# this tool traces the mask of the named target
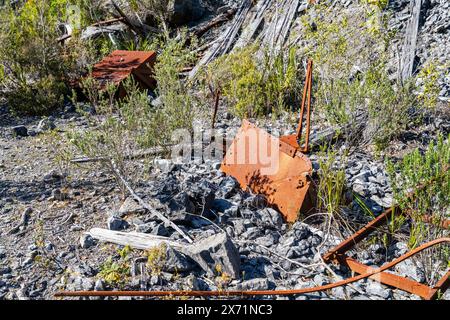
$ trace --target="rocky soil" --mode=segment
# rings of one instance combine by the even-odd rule
[[[124,198],[108,170],[100,166],[92,172],[93,163],[67,170],[58,166],[55,149],[46,131],[49,127],[61,131],[73,126],[82,130],[87,125],[83,117],[66,109],[49,118],[13,119],[3,109],[1,117],[2,129],[0,140],[1,159],[0,184],[0,296],[5,299],[52,299],[54,293],[60,290],[105,290],[115,288],[101,279],[98,272],[108,259],[119,260],[118,246],[94,240],[87,232],[93,227],[124,231],[136,231],[181,240],[179,234],[143,209],[130,197]],[[333,274],[321,261],[320,256],[343,238],[338,236],[327,236],[326,226],[318,219],[308,219],[289,225],[285,223],[278,212],[268,207],[262,197],[242,191],[234,179],[226,176],[219,169],[221,163],[213,161],[196,161],[178,164],[166,159],[155,160],[151,175],[135,183],[138,194],[148,201],[159,200],[162,212],[197,241],[207,239],[198,251],[211,255],[213,261],[222,263],[222,272],[233,275],[235,279],[220,276],[214,270],[216,263],[203,264],[175,250],[167,249],[166,258],[160,274],[152,275],[147,272],[147,259],[144,251],[136,250],[128,256],[131,274],[119,288],[153,290],[187,289],[212,290],[220,288],[249,290],[299,288],[315,286],[349,277],[350,273],[342,267],[332,267]],[[360,153],[351,156],[345,169],[349,189],[360,195],[377,215],[392,203],[392,195],[383,164],[368,154]],[[288,299],[417,299],[418,297],[379,284],[369,279],[349,286],[334,289],[329,292],[297,296]],[[406,243],[398,242],[387,248],[367,244],[354,253],[363,263],[379,265],[406,252]],[[421,281],[425,280],[417,264],[413,260],[399,264],[397,272]],[[354,202],[345,213],[345,220],[353,221],[355,228],[370,220]],[[223,117],[218,124],[219,131],[237,130],[240,121]],[[279,122],[259,123],[268,130],[281,127]],[[221,231],[226,231],[228,237],[220,238]],[[311,155],[315,169],[317,155]]]

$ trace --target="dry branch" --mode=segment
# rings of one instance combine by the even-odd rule
[[[144,208],[149,211],[152,215],[156,216],[162,221],[169,225],[174,229],[186,240],[190,243],[194,241],[182,230],[174,223],[171,221],[161,213],[153,208],[145,202],[142,198],[137,195],[128,182],[123,176],[115,163],[111,159],[111,166],[114,171],[116,175],[121,181],[126,188],[130,193],[135,200]]]

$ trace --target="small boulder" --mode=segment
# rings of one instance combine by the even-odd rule
[[[28,136],[28,130],[25,126],[21,125],[17,126],[15,126],[11,128],[12,132],[15,137],[24,137]]]
[[[95,242],[91,235],[87,234],[83,234],[80,238],[80,246],[85,249],[86,249],[94,245],[95,243]]]
[[[109,217],[109,218],[107,222],[109,231],[110,230],[119,231],[128,228],[129,224],[124,220],[120,218],[113,216]]]
[[[195,261],[210,275],[214,275],[217,269],[218,265],[222,271],[233,278],[239,278],[240,274],[240,257],[239,252],[231,240],[226,233],[219,233],[206,238],[188,246],[184,253]]]

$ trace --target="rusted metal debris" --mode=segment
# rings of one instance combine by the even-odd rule
[[[329,263],[334,262],[344,265],[357,274],[365,274],[374,268],[361,263],[354,259],[347,256],[345,253],[355,247],[354,246],[362,241],[384,224],[389,223],[393,217],[402,215],[403,214],[399,208],[395,207],[387,210],[351,236],[325,254],[323,258],[325,262]],[[446,275],[437,282],[435,286],[431,287],[418,282],[392,273],[380,272],[376,276],[370,277],[382,283],[419,296],[427,300],[435,299],[439,293],[444,293],[450,285],[450,270],[447,270]],[[414,254],[419,251],[416,249],[411,251]]]
[[[292,222],[297,220],[299,212],[306,212],[312,208],[314,201],[310,178],[312,171],[312,164],[306,155],[301,152],[308,152],[309,142],[312,75],[312,61],[309,60],[301,108],[299,125],[296,134],[276,138],[248,121],[244,120],[242,125],[234,140],[225,155],[221,168],[223,172],[236,178],[243,189],[249,189],[256,193],[265,195],[269,204],[276,208],[283,216],[286,221]],[[306,132],[305,143],[303,148],[300,144],[303,128],[303,119],[306,112]]]
[[[380,274],[420,252],[433,246],[445,243],[450,243],[450,238],[440,238],[424,244],[394,260],[378,268],[368,268],[365,273],[337,282],[315,287],[289,290],[269,290],[247,291],[228,291],[224,290],[218,291],[132,291],[64,291],[55,294],[55,297],[76,297],[99,296],[150,296],[154,297],[169,296],[187,296],[191,297],[206,296],[224,297],[231,296],[273,296],[296,295],[324,291],[345,285]],[[438,291],[444,292],[449,283],[448,279],[450,274],[447,272],[446,276],[437,283],[429,293],[426,299],[435,299]]]
[[[102,60],[93,67],[91,75],[99,84],[100,88],[104,88],[109,84],[114,84],[118,86],[118,97],[121,98],[125,96],[126,92],[122,84],[125,79],[132,76],[142,88],[149,89],[154,89],[156,85],[152,70],[156,60],[156,53],[152,51],[136,51],[116,50]]]

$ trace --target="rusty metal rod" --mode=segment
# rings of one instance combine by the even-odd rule
[[[328,262],[335,259],[337,255],[342,254],[354,247],[357,244],[378,228],[378,227],[387,222],[390,217],[396,214],[401,214],[400,209],[395,207],[393,208],[389,208],[376,218],[371,221],[361,229],[332,249],[326,254],[325,254],[323,258],[325,262]]]
[[[312,60],[308,60],[307,69],[306,73],[304,89],[301,106],[299,124],[297,129],[296,136],[296,137],[298,141],[301,137],[303,129],[303,125],[304,111],[307,97],[309,90],[309,83],[311,82],[312,78]]]
[[[439,280],[433,288],[429,295],[425,299],[429,300],[433,300],[437,298],[439,294],[442,294],[447,290],[450,285],[450,270],[448,270],[446,274]]]
[[[376,280],[382,283],[399,289],[419,296],[426,299],[430,296],[434,289],[426,285],[410,279],[391,273],[385,272],[381,272],[368,278]],[[361,263],[349,257],[343,255],[339,259],[340,263],[348,267],[349,269],[358,274],[365,274],[371,267]]]
[[[308,152],[309,150],[309,146],[310,126],[311,106],[312,94],[312,78],[313,62],[314,61],[310,60],[310,71],[308,85],[308,102],[306,120],[306,128],[305,147],[301,150],[304,152]]]
[[[446,237],[437,239],[424,244],[381,267],[377,268],[369,268],[367,273],[340,281],[326,285],[308,288],[288,290],[269,290],[247,291],[75,291],[71,292],[67,291],[60,292],[55,294],[55,297],[72,297],[95,296],[169,296],[192,296],[196,297],[201,296],[213,296],[218,297],[235,296],[239,296],[292,295],[302,294],[325,291],[361,280],[382,272],[389,269],[416,254],[426,249],[441,243],[450,243],[450,238]]]
[[[217,115],[220,98],[220,89],[216,89],[215,92],[215,96],[214,109],[212,121],[212,129],[216,128],[215,127],[215,124]]]

